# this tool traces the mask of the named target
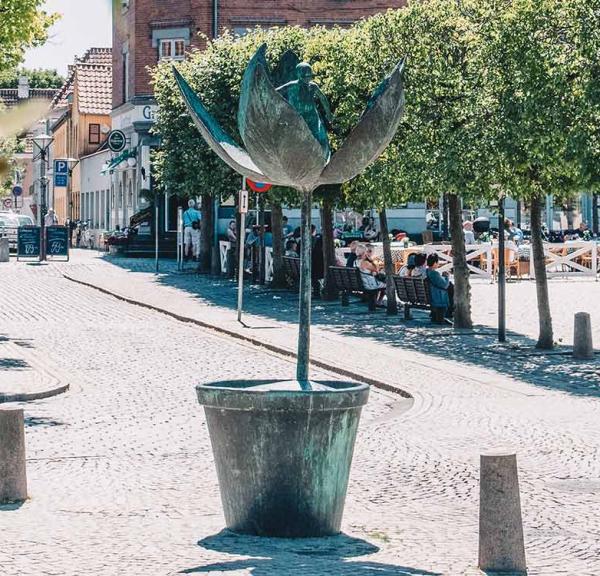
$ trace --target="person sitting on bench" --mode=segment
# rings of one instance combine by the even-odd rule
[[[364,289],[370,291],[378,291],[376,303],[380,305],[385,294],[386,284],[378,279],[379,269],[369,256],[369,252],[367,247],[364,243],[359,243],[356,248],[356,254],[357,258],[355,265],[360,271]]]
[[[431,316],[433,323],[442,324],[450,305],[448,291],[450,284],[447,273],[440,274],[437,270],[439,266],[439,259],[438,254],[434,253],[427,256],[427,276],[430,286],[431,303],[432,309]]]

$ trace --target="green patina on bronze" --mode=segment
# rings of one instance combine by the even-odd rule
[[[291,51],[286,51],[271,75],[266,60],[267,47],[263,44],[250,60],[243,78],[238,113],[238,128],[244,147],[239,146],[231,136],[226,133],[209,113],[183,77],[173,69],[182,96],[190,114],[203,137],[214,152],[235,171],[252,180],[295,188],[302,193],[302,237],[297,379],[303,389],[310,389],[308,378],[310,335],[311,283],[311,223],[312,193],[319,186],[325,184],[342,184],[360,174],[381,155],[396,133],[404,112],[403,61],[398,64],[376,89],[359,121],[337,151],[332,154],[327,134],[327,124],[333,124],[333,117],[326,97],[314,81],[311,67]]]
[[[313,80],[313,73],[310,64],[302,61],[295,66],[296,80],[291,81],[276,89],[292,107],[300,114],[323,149],[329,160],[331,153],[325,124],[321,118],[319,105],[325,114],[325,118],[329,124],[333,124],[333,118],[327,98]]]

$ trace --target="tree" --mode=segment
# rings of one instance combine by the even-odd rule
[[[50,15],[41,9],[45,0],[2,0],[0,7],[0,72],[15,68],[23,59],[24,53],[27,48],[43,44],[47,37],[48,29],[57,19],[58,15]]]
[[[31,70],[23,68],[19,69],[14,68],[0,75],[0,88],[17,88],[20,77],[25,77],[28,79],[30,88],[39,89],[58,89],[63,85],[65,80],[56,70],[36,69]]]
[[[405,79],[407,97],[405,118],[397,136],[382,157],[366,172],[344,187],[345,195],[354,207],[375,207],[379,210],[381,229],[387,229],[386,208],[408,200],[419,201],[448,194],[450,201],[456,289],[455,326],[471,327],[469,277],[462,228],[461,197],[480,197],[490,193],[490,179],[485,168],[491,148],[484,129],[487,118],[486,104],[480,95],[481,75],[476,57],[480,42],[470,10],[475,1],[423,0],[409,4],[404,10],[387,12],[365,20],[337,40],[336,49],[319,66],[326,69],[325,90],[340,97],[334,108],[342,128],[353,125],[362,110],[361,105],[374,87],[374,80],[387,72],[401,56],[407,56],[408,62]],[[394,314],[395,300],[391,278],[393,270],[388,236],[384,232],[383,237],[388,285],[389,312]]]
[[[574,79],[576,99],[577,118],[570,143],[571,155],[579,161],[583,183],[586,190],[592,193],[592,229],[597,235],[600,231],[598,219],[598,194],[600,190],[600,60],[598,56],[600,52],[600,0],[574,0],[571,12],[576,51],[576,57],[572,59],[575,67]]]
[[[495,163],[491,168],[501,188],[512,196],[525,199],[530,203],[532,243],[539,317],[539,334],[537,347],[544,349],[553,348],[553,335],[541,224],[545,195],[552,194],[561,201],[577,192],[582,183],[580,166],[570,147],[576,120],[577,59],[575,51],[577,22],[575,7],[578,3],[565,3],[559,0],[511,0],[499,4],[491,1],[487,5],[492,16],[481,20],[481,69],[487,71],[483,90],[491,112],[486,130],[492,135],[496,152]]]

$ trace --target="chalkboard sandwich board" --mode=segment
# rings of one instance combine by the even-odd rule
[[[69,258],[69,238],[68,236],[69,232],[67,226],[50,226],[46,228],[46,252],[47,258],[51,258],[54,259],[64,257],[68,262]]]
[[[41,254],[41,228],[38,226],[20,226],[17,230],[17,260],[24,259],[35,259],[40,260]]]

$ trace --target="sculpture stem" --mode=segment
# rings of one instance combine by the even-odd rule
[[[312,253],[311,221],[312,203],[312,190],[302,190],[303,194],[301,213],[301,265],[299,297],[299,324],[297,370],[297,379],[303,390],[310,390],[309,378],[310,344],[311,303],[312,289],[311,259]]]

